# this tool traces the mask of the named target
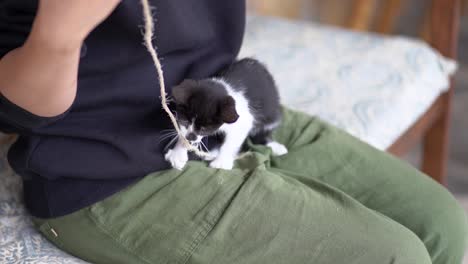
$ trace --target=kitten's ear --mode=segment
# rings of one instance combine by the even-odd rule
[[[236,110],[235,105],[235,100],[230,96],[228,96],[221,101],[220,106],[220,110],[222,119],[224,123],[226,123],[230,124],[235,122],[238,120],[239,116]]]
[[[182,83],[172,88],[172,96],[177,104],[186,104],[190,96],[191,90],[190,88],[194,86],[195,85],[195,81],[191,80],[184,80]]]

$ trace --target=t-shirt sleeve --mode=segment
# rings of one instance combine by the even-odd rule
[[[37,10],[38,1],[22,0],[0,0],[0,58],[2,57],[10,51],[23,45],[28,36],[32,26]]]
[[[69,110],[66,112],[60,115],[52,117],[44,117],[33,114],[18,106],[11,102],[7,98],[0,94],[0,131],[7,133],[19,133],[36,129],[48,125],[57,121],[63,118],[67,114]]]
[[[9,52],[23,45],[29,34],[37,9],[37,1],[2,0],[0,0],[0,60]],[[61,119],[67,113],[54,117],[42,117],[33,114],[13,103],[0,93],[0,131],[7,133],[19,133],[47,125]]]

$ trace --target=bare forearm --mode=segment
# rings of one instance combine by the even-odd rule
[[[0,92],[10,101],[36,115],[48,117],[59,115],[67,110],[72,104],[75,98],[77,89],[77,79],[81,45],[83,41],[92,30],[111,14],[114,8],[119,4],[120,0],[40,0],[38,11],[30,35],[23,46],[12,51],[3,57],[0,61]]]
[[[4,58],[0,60],[0,92],[9,100],[21,107],[36,115],[49,117],[58,115],[66,111],[72,104],[76,95],[78,66],[79,62],[80,46],[79,44],[63,46],[46,38],[46,36],[33,31],[25,44],[21,47],[8,53]]]

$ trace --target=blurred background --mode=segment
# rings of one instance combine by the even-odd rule
[[[427,0],[326,0],[248,0],[250,12],[263,15],[283,17],[289,19],[297,19],[363,31],[369,31],[388,34],[403,35],[415,38],[427,38],[428,33],[429,7]],[[460,39],[458,57],[459,55],[459,69],[455,77],[456,82],[452,113],[449,160],[448,165],[448,187],[464,204],[468,211],[468,82],[468,0],[463,0]],[[404,158],[416,166],[420,165],[420,155],[421,147],[417,146]]]

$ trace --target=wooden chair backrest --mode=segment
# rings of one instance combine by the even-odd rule
[[[351,11],[348,19],[345,19],[344,23],[336,22],[333,24],[340,24],[355,30],[370,31],[375,31],[380,33],[389,34],[393,32],[395,26],[398,21],[403,10],[411,0],[353,0],[349,2],[340,0],[321,1],[315,0],[290,0],[286,1],[282,0],[248,0],[252,9],[262,14],[278,15],[293,18],[301,17],[303,12],[308,8],[305,4],[314,2],[318,6],[330,5],[332,8],[327,10],[348,8],[347,4],[351,3]],[[421,33],[423,38],[444,55],[448,57],[455,58],[458,39],[459,21],[462,9],[468,9],[468,0],[432,0],[426,2],[428,3],[425,14],[424,29]],[[336,11],[330,16],[337,16]]]
[[[430,32],[428,42],[445,56],[456,59],[457,55],[460,20],[461,4],[461,0],[432,0],[430,12]]]

